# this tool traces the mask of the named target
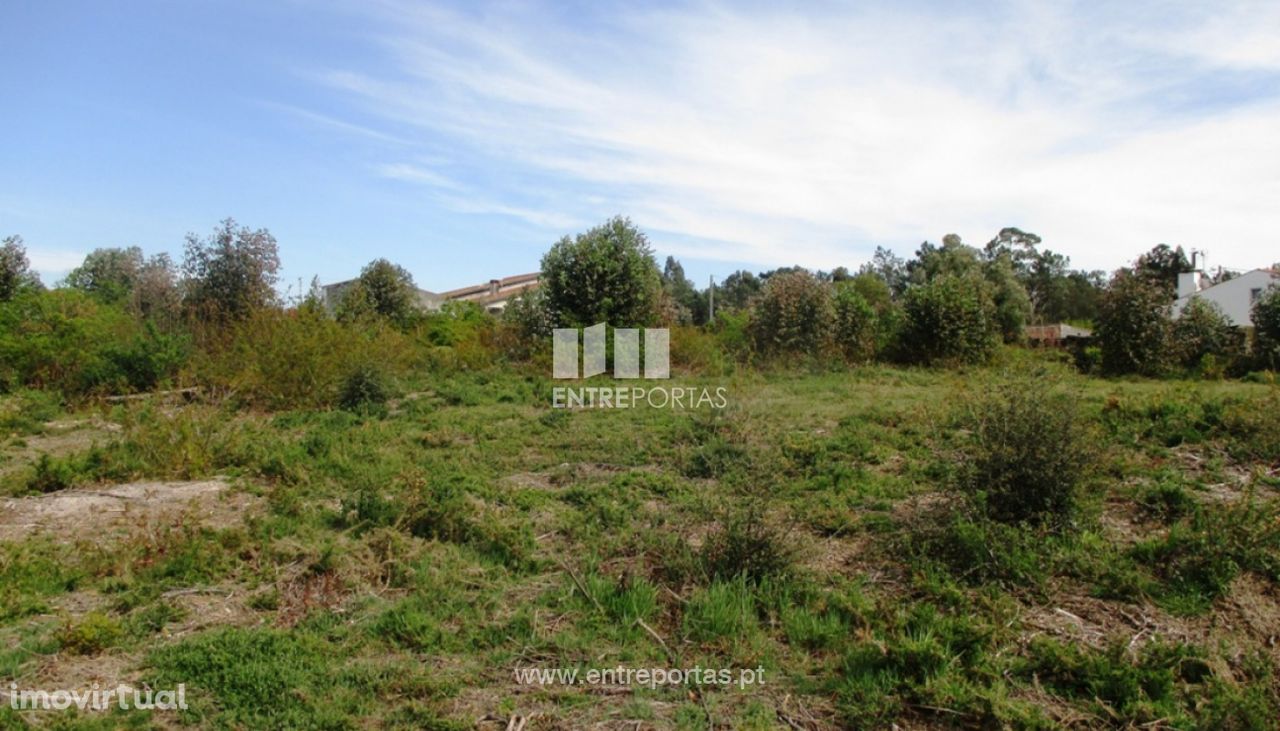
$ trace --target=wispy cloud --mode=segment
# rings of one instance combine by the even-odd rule
[[[1219,264],[1250,265],[1275,256],[1260,245],[1280,224],[1280,54],[1275,43],[1280,15],[1272,5],[1216,3],[1210,11],[1172,13],[1164,6],[1069,7],[1016,1],[959,12],[948,5],[746,11],[712,4],[602,18],[558,16],[544,8],[486,8],[470,14],[389,3],[379,6],[391,21],[380,41],[395,62],[392,72],[340,67],[323,74],[324,82],[436,149],[445,140],[470,169],[469,197],[450,196],[453,209],[510,215],[550,229],[625,211],[679,255],[704,258],[827,267],[858,262],[879,242],[902,249],[952,231],[979,242],[1007,224],[1032,228],[1084,266],[1111,267],[1162,240],[1207,249]],[[379,168],[380,174],[439,187],[431,172],[394,160]]]
[[[27,247],[27,254],[31,269],[39,274],[44,284],[53,284],[82,263],[87,253],[81,252]]]

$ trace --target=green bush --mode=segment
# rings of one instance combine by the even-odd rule
[[[390,397],[390,385],[384,371],[375,365],[366,363],[358,365],[344,378],[338,399],[339,407],[349,411],[366,412],[384,410]]]
[[[63,650],[71,654],[86,655],[96,654],[117,643],[124,634],[123,626],[116,620],[99,612],[90,612],[78,622],[65,624],[58,636]]]
[[[879,325],[876,310],[852,285],[838,287],[834,299],[834,334],[836,345],[849,363],[866,363],[876,356]]]
[[[345,324],[337,322],[312,309],[290,312],[261,308],[243,319],[212,332],[202,333],[201,349],[194,359],[194,371],[197,379],[216,393],[227,393],[243,404],[274,409],[327,407],[338,403],[345,381],[361,364],[377,363],[389,376],[408,371],[416,355],[409,337],[386,323]]]
[[[975,277],[946,274],[937,277],[927,283],[914,286],[907,291],[904,301],[904,322],[899,336],[898,349],[908,362],[929,364],[980,363],[990,358],[1000,341],[1000,331],[991,297],[985,282]]]
[[[1068,527],[1076,515],[1080,494],[1094,458],[1083,418],[1078,410],[1078,397],[1054,382],[1053,378],[1041,374],[1037,376],[1022,376],[986,385],[982,395],[964,401],[955,420],[965,437],[959,450],[951,456],[955,484],[982,516],[1006,523],[1046,524],[1059,529]]]
[[[1159,283],[1128,270],[1118,270],[1100,298],[1098,322],[1093,333],[1101,351],[1103,371],[1113,374],[1134,373],[1151,376],[1162,374],[1167,366],[1171,333],[1168,293]]]
[[[1274,370],[1280,370],[1280,286],[1272,285],[1266,289],[1254,303],[1251,310],[1251,320],[1254,327],[1254,348],[1259,367]]]
[[[1195,297],[1188,302],[1172,326],[1172,336],[1170,343],[1173,349],[1172,358],[1186,369],[1204,368],[1207,358],[1225,363],[1238,356],[1240,351],[1239,340],[1234,329],[1219,306],[1215,303]]]
[[[775,274],[768,279],[761,294],[753,301],[750,324],[750,333],[757,352],[768,358],[814,358],[826,353],[830,346],[835,314],[829,285],[817,279],[805,270]]]
[[[138,392],[152,390],[165,381],[175,376],[188,359],[190,352],[190,339],[184,335],[161,333],[153,321],[147,321],[142,332],[123,344],[107,346],[106,359],[114,371],[127,387]]]
[[[754,584],[767,579],[786,577],[794,571],[795,558],[794,549],[779,530],[765,522],[763,512],[757,507],[733,514],[718,531],[709,536],[702,549],[701,560],[707,575],[712,579],[727,580],[741,577]]]

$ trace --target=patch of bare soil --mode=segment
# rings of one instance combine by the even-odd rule
[[[209,526],[237,522],[252,498],[242,493],[232,493],[224,479],[200,481],[172,482],[137,482],[92,489],[71,489],[40,496],[0,500],[0,540],[16,540],[37,533],[50,535],[60,540],[75,540],[90,536],[119,535],[138,525],[173,517],[186,512]]]

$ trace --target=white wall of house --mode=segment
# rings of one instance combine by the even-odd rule
[[[1260,269],[1254,270],[1230,280],[1211,286],[1189,295],[1180,296],[1173,304],[1173,315],[1177,318],[1193,296],[1218,304],[1232,325],[1240,327],[1252,327],[1251,310],[1254,301],[1261,293],[1274,284],[1280,286],[1280,273]]]

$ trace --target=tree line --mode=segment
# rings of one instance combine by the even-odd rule
[[[1280,293],[1274,287],[1256,301],[1251,338],[1229,325],[1217,307],[1197,300],[1175,320],[1170,312],[1179,273],[1192,269],[1182,248],[1159,245],[1112,274],[1072,269],[1068,258],[1044,247],[1039,236],[1017,228],[1004,228],[979,248],[948,234],[937,244],[924,241],[909,260],[881,247],[857,270],[810,271],[799,267],[729,274],[711,293],[690,281],[674,256],[659,266],[647,236],[627,218],[618,217],[554,243],[541,260],[541,286],[513,300],[498,319],[466,303],[449,305],[441,312],[424,312],[409,271],[385,259],[372,260],[333,303],[318,289],[287,303],[278,295],[279,252],[272,233],[224,220],[208,236],[187,235],[180,264],[164,254],[147,256],[137,247],[96,249],[56,287],[47,290],[30,269],[21,237],[9,237],[0,244],[0,389],[49,386],[70,394],[150,389],[176,380],[217,383],[231,393],[267,392],[272,381],[297,381],[291,388],[304,399],[308,388],[333,395],[348,374],[366,367],[376,352],[385,362],[532,360],[546,357],[552,327],[596,324],[673,327],[673,358],[696,362],[696,347],[745,365],[856,364],[878,361],[936,366],[983,363],[1005,345],[1023,342],[1026,324],[1065,321],[1095,328],[1094,344],[1075,353],[1080,368],[1101,373],[1236,375],[1280,363]],[[343,353],[299,376],[287,368],[301,357],[286,348],[323,358],[326,350]]]

